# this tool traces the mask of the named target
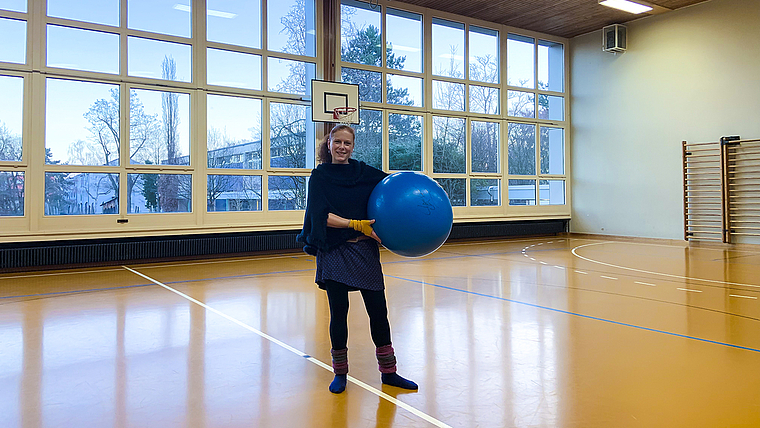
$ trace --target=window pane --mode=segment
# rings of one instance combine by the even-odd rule
[[[276,58],[270,57],[268,63],[268,87],[270,91],[306,95],[311,93],[311,80],[316,77],[315,70],[315,63],[310,63]]]
[[[529,88],[535,88],[534,81],[534,39],[528,37],[511,34],[509,34],[507,43],[508,63],[507,77],[508,79],[508,85]]]
[[[421,171],[422,157],[423,125],[423,117],[416,115],[395,114],[391,113],[389,116],[389,170],[404,170]]]
[[[518,117],[535,118],[535,93],[508,90],[508,115]]]
[[[314,130],[309,106],[271,102],[270,107],[270,166],[274,168],[312,168],[314,164]]]
[[[352,157],[378,169],[382,169],[382,141],[383,119],[383,112],[378,110],[360,109],[360,124],[355,126],[356,135],[354,151]]]
[[[127,0],[128,16],[128,28],[183,37],[191,37],[192,16],[191,11],[191,0]]]
[[[475,113],[494,114],[499,114],[500,110],[499,105],[499,88],[471,85],[470,86],[470,111]]]
[[[258,99],[242,98],[209,94],[207,98],[207,144],[208,168],[262,169],[261,137],[262,101]]]
[[[306,203],[306,187],[307,177],[303,176],[268,176],[268,210],[300,210],[305,209]]]
[[[261,48],[261,0],[230,1],[226,0],[207,0],[207,40],[214,42],[225,43],[253,48]]]
[[[57,173],[45,172],[45,214],[50,216],[67,215],[119,214],[119,174],[83,173]]]
[[[541,141],[540,145],[541,159],[541,174],[553,174],[562,175],[565,173],[564,166],[564,129],[547,127],[541,127]]]
[[[85,1],[55,0],[47,0],[47,12],[48,16],[60,18],[70,19],[106,25],[119,26],[120,7],[119,0],[95,0]]]
[[[438,173],[466,173],[465,136],[465,118],[441,117],[433,117],[433,172]]]
[[[115,166],[119,165],[119,120],[120,116],[119,101],[119,85],[51,79],[46,79],[46,127],[45,134],[46,164],[93,165],[106,165]]]
[[[207,212],[214,212],[243,211],[260,211],[262,208],[262,188],[262,176],[228,175],[209,175],[207,178]]]
[[[279,0],[267,2],[268,28],[268,33],[267,37],[269,50],[307,56],[315,56],[316,44],[315,9],[314,0]]]
[[[432,88],[433,92],[433,108],[457,111],[464,111],[464,101],[465,85],[457,83],[434,80]]]
[[[0,0],[0,9],[13,11],[17,12],[26,13],[27,11],[27,0]]]
[[[436,178],[436,180],[446,192],[448,196],[452,206],[465,206],[466,190],[465,191],[466,179],[444,178]]]
[[[432,72],[436,75],[460,78],[464,78],[464,67],[465,43],[464,24],[435,18],[432,19],[432,64],[433,68]]]
[[[261,90],[261,71],[262,63],[261,56],[208,48],[207,51],[207,83],[211,85],[216,85],[248,89]]]
[[[472,179],[470,191],[471,197],[471,206],[500,206],[500,179]]]
[[[387,74],[387,103],[391,104],[422,107],[423,103],[423,80],[419,78]]]
[[[354,0],[342,0],[341,5],[341,61],[380,66],[382,62],[381,8],[377,6],[373,9],[368,3]]]
[[[128,174],[128,214],[152,213],[192,212],[192,176],[188,174],[164,174],[147,173],[143,174]]]
[[[500,172],[500,165],[499,142],[500,128],[499,123],[493,122],[483,122],[471,121],[471,142],[472,164],[472,172],[496,173]]]
[[[422,49],[423,45],[422,41],[423,37],[422,16],[414,13],[392,9],[387,9],[386,18],[386,41],[388,46],[386,52],[386,67],[393,69],[401,69],[414,72],[422,72],[423,53]]]
[[[471,26],[469,33],[469,79],[482,82],[499,83],[499,33],[495,30],[488,29]]]
[[[509,198],[509,205],[536,205],[536,180],[509,180],[508,194]]]
[[[24,172],[10,171],[0,171],[0,217],[5,216],[24,216],[24,190],[25,192]]]
[[[0,161],[22,161],[22,156],[23,105],[24,101],[23,97],[24,79],[20,77],[0,76],[0,97],[3,101],[0,104]]]
[[[565,205],[565,180],[539,180],[539,201],[540,205]]]
[[[0,40],[3,40],[0,44],[0,62],[6,62],[24,64],[26,63],[26,47],[27,43],[26,32],[26,22],[19,20],[0,18]]]
[[[119,35],[115,34],[51,25],[47,25],[47,66],[61,68],[115,74],[119,74]]]
[[[345,83],[359,84],[359,98],[361,102],[382,102],[382,73],[356,69],[345,67],[341,67],[341,81]]]
[[[166,92],[132,89],[130,96],[130,164],[190,165],[190,95],[184,93]]]
[[[538,44],[538,89],[551,91],[562,92],[564,84],[564,46],[560,43],[540,40]]]
[[[552,120],[563,121],[564,119],[564,97],[559,96],[543,95],[539,94],[538,98],[539,104],[539,118]]]
[[[535,125],[527,124],[510,123],[508,129],[508,173],[514,175],[536,175],[535,156]]]
[[[128,37],[128,74],[132,76],[186,82],[190,82],[192,77],[191,68],[191,46],[187,45],[153,40],[133,37]]]

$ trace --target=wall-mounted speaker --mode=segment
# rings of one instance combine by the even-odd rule
[[[602,29],[602,34],[603,38],[602,43],[602,48],[604,52],[621,53],[626,52],[627,46],[627,31],[626,26],[619,24],[616,24],[607,26]]]

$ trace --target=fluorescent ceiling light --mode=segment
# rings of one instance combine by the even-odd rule
[[[392,45],[393,50],[403,51],[410,52],[418,52],[421,50],[420,48],[410,47],[399,45]]]
[[[652,10],[653,8],[649,6],[635,2],[627,0],[599,0],[599,4],[631,13],[636,14],[647,12]]]
[[[207,9],[207,15],[212,16],[229,19],[237,18],[237,14],[233,13],[220,11],[209,9]],[[187,12],[191,12],[191,7],[188,5],[179,4],[175,4],[173,8],[177,10]]]
[[[208,9],[207,11],[207,15],[212,16],[223,18],[232,19],[238,16],[236,15],[238,14],[232,13],[219,11]]]

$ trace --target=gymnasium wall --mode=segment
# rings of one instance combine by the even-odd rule
[[[715,141],[725,135],[739,135],[745,138],[760,138],[760,0],[712,0],[694,6],[628,23],[628,52],[615,55],[601,51],[601,30],[571,39],[571,140],[572,218],[569,229],[573,232],[654,238],[683,239],[683,210],[681,156],[681,141]]]

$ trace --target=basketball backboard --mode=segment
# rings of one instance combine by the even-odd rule
[[[354,84],[334,82],[312,79],[312,121],[317,122],[337,122],[334,113],[335,108],[346,107],[351,107],[359,110],[359,85]],[[353,119],[350,123],[359,123],[359,114],[355,114]]]

